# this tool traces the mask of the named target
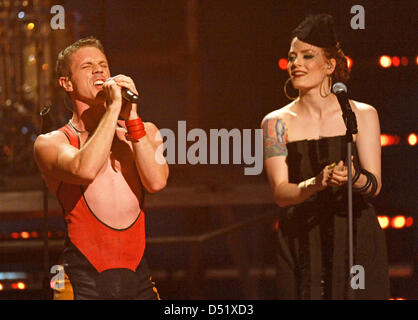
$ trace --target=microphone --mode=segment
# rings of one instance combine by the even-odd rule
[[[123,86],[121,93],[122,91],[122,98],[131,103],[139,103],[139,96],[134,93],[128,89],[124,87]]]
[[[344,83],[340,82],[336,82],[332,87],[332,91],[336,96],[341,108],[343,114],[343,118],[345,122],[347,128],[352,134],[356,134],[358,132],[357,128],[357,124],[355,115],[351,108],[348,97],[347,92],[347,87]]]
[[[139,103],[139,96],[128,89],[124,87],[123,86],[121,90],[122,98],[131,103]],[[105,80],[108,81],[109,81],[115,77],[111,77],[107,79]]]

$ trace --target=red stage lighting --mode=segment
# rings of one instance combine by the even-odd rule
[[[380,66],[384,68],[388,68],[392,65],[392,61],[391,57],[390,57],[386,55],[382,55],[379,59],[379,62]]]
[[[395,145],[399,144],[399,137],[397,136],[385,134],[381,134],[380,139],[381,137],[381,146],[383,147]]]
[[[348,68],[351,69],[353,65],[353,61],[350,57],[346,56],[347,64]]]
[[[38,232],[34,231],[30,233],[31,238],[38,238],[39,234],[38,236]]]
[[[395,56],[393,57],[392,58],[392,62],[393,66],[397,67],[399,66],[401,61],[399,57]]]
[[[414,221],[412,217],[408,217],[406,220],[406,227],[410,227],[412,226]]]
[[[19,237],[19,233],[17,232],[13,232],[10,234],[11,238],[16,239],[20,238]]]
[[[408,59],[409,58],[403,57],[402,56],[400,61],[402,66],[407,66],[409,62]]]
[[[26,289],[26,286],[24,282],[18,281],[20,282],[14,283],[13,282],[11,286],[12,288],[13,289],[17,290],[22,290]]]
[[[278,64],[279,68],[283,70],[287,70],[288,62],[288,60],[284,58],[280,58],[282,59],[279,59]]]

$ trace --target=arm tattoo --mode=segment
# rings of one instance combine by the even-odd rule
[[[288,151],[286,145],[287,140],[286,133],[286,127],[284,121],[280,119],[267,119],[263,126],[263,136],[264,156],[264,160],[272,157],[279,156],[288,156]]]

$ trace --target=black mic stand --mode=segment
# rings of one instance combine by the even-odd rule
[[[49,235],[48,214],[48,189],[45,182],[43,182],[43,240],[43,274],[44,272],[42,284],[43,298],[49,301],[52,297],[52,291],[50,286],[49,259],[49,243],[48,239]],[[50,112],[51,108],[50,106],[45,106],[40,112],[40,133],[43,134],[48,132],[52,130],[52,121]]]
[[[348,215],[347,213],[348,221],[348,255],[349,259],[348,263],[349,273],[351,275],[352,268],[354,264],[353,233],[353,203],[352,192],[353,188],[352,183],[352,174],[351,159],[353,152],[353,134],[358,134],[356,117],[350,106],[348,98],[344,98],[340,96],[346,94],[346,88],[344,84],[345,90],[339,94],[335,92],[334,88],[333,86],[333,91],[336,95],[342,110],[342,116],[347,129],[346,132],[347,154],[348,180],[347,184],[348,194],[347,193],[348,201]],[[350,301],[354,299],[354,295],[353,288],[351,288],[351,281],[347,287],[347,297]],[[351,280],[350,276],[349,279]]]

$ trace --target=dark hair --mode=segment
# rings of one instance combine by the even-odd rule
[[[332,75],[331,75],[333,82],[342,82],[344,83],[348,81],[350,77],[350,73],[345,55],[342,50],[336,33],[334,20],[332,16],[328,14],[322,13],[321,14],[309,15],[292,31],[290,42],[296,37],[302,41],[323,49],[326,59],[336,59],[336,66]]]
[[[59,79],[61,76],[70,77],[71,75],[71,57],[74,52],[83,47],[93,47],[97,48],[105,54],[103,46],[99,40],[92,36],[90,36],[81,39],[75,42],[64,49],[58,54],[56,65],[56,74]]]
[[[347,60],[345,55],[341,48],[338,42],[337,45],[332,47],[322,48],[326,59],[332,59],[332,58],[336,60],[336,66],[334,71],[331,76],[333,83],[337,82],[341,82],[346,83],[350,78],[350,71],[348,67]]]

